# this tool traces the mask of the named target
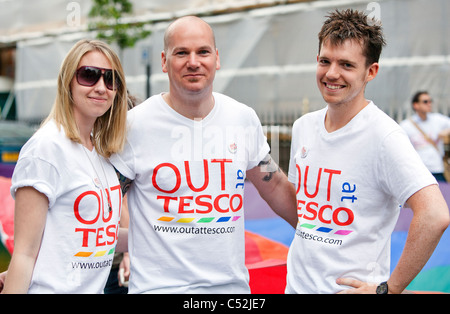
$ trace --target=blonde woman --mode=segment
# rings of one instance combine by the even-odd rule
[[[127,106],[127,96],[124,73],[118,57],[107,44],[94,40],[80,40],[70,51],[63,62],[58,78],[57,96],[52,111],[41,127],[22,149],[13,175],[11,192],[15,200],[15,247],[4,285],[3,293],[101,293],[107,280],[115,250],[126,245],[126,232],[122,232],[119,242],[119,223],[122,200],[120,186],[114,169],[108,161],[110,155],[121,150],[124,144],[125,137]]]

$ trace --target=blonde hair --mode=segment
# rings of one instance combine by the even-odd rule
[[[87,53],[91,51],[99,51],[108,59],[111,64],[113,71],[121,83],[116,86],[116,95],[112,105],[105,114],[97,118],[92,131],[93,139],[93,143],[98,153],[107,158],[114,153],[121,151],[124,145],[126,134],[127,91],[124,72],[118,56],[107,44],[97,40],[81,40],[74,45],[65,58],[63,62],[58,76],[57,87],[57,95],[52,110],[44,123],[53,119],[59,127],[63,127],[67,137],[73,141],[81,144],[81,140],[79,130],[74,117],[73,106],[73,100],[70,87],[81,58]],[[117,80],[113,78],[114,83]]]

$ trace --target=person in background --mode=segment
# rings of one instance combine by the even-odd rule
[[[362,12],[349,9],[330,13],[319,33],[319,52],[317,58],[316,82],[323,98],[327,105],[324,109],[304,115],[295,122],[293,127],[289,173],[289,180],[296,186],[299,223],[288,254],[286,293],[401,293],[427,262],[449,223],[449,212],[445,201],[433,177],[423,164],[400,126],[365,97],[364,92],[367,84],[377,76],[379,68],[378,63],[382,48],[385,43],[381,27],[377,21],[371,20]],[[409,204],[414,214],[404,249],[396,268],[390,274],[390,239],[400,211],[400,204]]]
[[[73,46],[63,61],[58,77],[57,94],[51,113],[41,127],[22,148],[12,179],[11,193],[15,199],[15,245],[2,293],[102,293],[109,274],[115,250],[127,250],[127,230],[119,231],[122,200],[121,188],[114,168],[108,161],[109,157],[123,148],[126,135],[127,97],[124,73],[118,57],[108,45],[96,40],[81,40]]]
[[[419,91],[412,97],[412,107],[415,113],[412,117],[401,122],[400,125],[406,132],[412,144],[418,153],[425,165],[435,177],[439,181],[446,182],[444,175],[444,166],[443,162],[444,150],[443,142],[444,138],[450,134],[450,118],[442,114],[432,112],[432,99],[427,91]]]

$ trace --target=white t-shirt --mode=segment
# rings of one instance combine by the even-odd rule
[[[129,237],[129,249],[131,264],[130,293],[249,293],[248,272],[245,266],[244,215],[243,200],[244,182],[246,171],[256,166],[270,151],[261,126],[254,110],[224,95],[214,93],[215,104],[213,110],[202,120],[191,120],[177,113],[163,100],[162,95],[153,96],[130,111],[128,117],[129,127],[127,144],[122,154],[111,156],[111,161],[122,174],[134,181],[128,193],[128,200],[130,216]]]
[[[440,140],[438,136],[441,131],[450,128],[450,118],[438,113],[429,113],[426,120],[424,121],[416,114],[411,117],[416,124],[427,134],[429,138],[433,140],[439,148],[439,153],[432,144],[428,142],[422,134],[413,124],[409,119],[402,121],[400,125],[406,132],[412,144],[427,167],[432,173],[444,173],[444,167],[442,158],[444,154],[444,149],[442,140]]]
[[[327,108],[303,116],[294,123],[292,134],[292,145],[289,172],[289,180],[296,185],[299,220],[294,239],[289,250],[288,259],[287,293],[336,293],[346,288],[334,283],[338,277],[348,277],[367,282],[379,283],[388,279],[390,272],[390,238],[398,218],[400,206],[414,193],[424,187],[437,182],[423,164],[404,132],[398,125],[371,102],[343,128],[331,133],[326,132],[324,125]]]
[[[39,253],[36,262],[28,293],[102,293],[110,271],[117,239],[122,199],[120,186],[114,169],[111,164],[93,150],[84,152],[85,148],[80,144],[74,142],[66,137],[62,127],[60,132],[55,123],[50,121],[35,133],[31,139],[23,146],[12,179],[11,195],[15,198],[15,192],[19,187],[31,186],[48,197],[49,205],[45,228]],[[112,212],[108,208],[106,189],[110,190]]]

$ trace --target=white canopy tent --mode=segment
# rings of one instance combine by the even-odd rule
[[[450,25],[446,18],[450,15],[450,3],[446,0],[387,0],[374,2],[366,0],[347,0],[302,2],[259,0],[192,0],[134,1],[136,16],[132,18],[141,21],[154,21],[149,26],[153,34],[133,47],[122,52],[122,57],[130,92],[143,100],[146,96],[146,69],[143,55],[150,48],[152,94],[168,91],[167,75],[161,72],[160,59],[163,43],[163,32],[171,19],[188,14],[200,14],[214,28],[222,66],[216,75],[215,90],[235,98],[254,108],[264,124],[289,125],[303,113],[324,107],[324,103],[318,91],[315,80],[316,57],[318,46],[317,34],[328,12],[337,9],[352,8],[362,10],[381,18],[388,44],[383,53],[378,77],[368,85],[366,96],[395,119],[400,120],[411,113],[410,99],[417,90],[428,90],[435,101],[435,110],[449,115],[450,40]],[[88,0],[73,2],[60,0],[14,1],[0,0],[0,45],[17,43],[15,87],[18,119],[29,122],[37,122],[47,115],[54,101],[57,75],[61,62],[72,45],[81,38],[92,38],[96,35],[86,31],[86,16],[91,4]],[[43,18],[35,14],[39,6],[39,12],[47,12]],[[79,21],[73,16],[74,12],[81,12]]]

